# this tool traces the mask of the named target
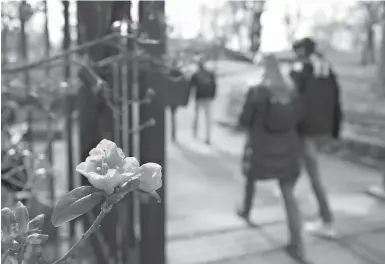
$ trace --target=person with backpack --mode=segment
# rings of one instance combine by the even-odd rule
[[[300,108],[298,98],[294,86],[290,84],[290,78],[282,74],[277,59],[272,55],[266,55],[262,60],[262,65],[264,69],[264,76],[261,83],[250,88],[247,95],[239,120],[240,126],[247,130],[247,137],[243,160],[243,173],[246,178],[244,198],[242,207],[238,209],[237,214],[244,219],[251,225],[250,214],[255,188],[254,181],[269,180],[278,180],[284,201],[290,235],[289,245],[285,248],[289,255],[301,263],[309,263],[306,257],[302,235],[301,217],[298,204],[294,195],[294,188],[300,173],[300,145],[297,127],[300,117]]]
[[[178,108],[182,106],[186,106],[188,101],[188,81],[185,77],[179,66],[179,61],[176,59],[174,59],[171,64],[168,74],[169,79],[170,83],[167,87],[167,92],[168,94],[166,98],[167,100],[167,104],[170,110],[171,116],[171,136],[172,142],[177,142],[177,112]]]
[[[311,38],[305,38],[294,42],[293,48],[297,56],[297,61],[294,65],[290,75],[295,83],[301,99],[302,110],[303,116],[298,128],[300,133],[303,161],[313,189],[314,193],[319,205],[319,210],[322,221],[317,221],[305,224],[305,229],[315,235],[319,235],[330,238],[335,238],[337,233],[333,224],[333,217],[321,179],[317,158],[318,154],[317,142],[322,138],[327,137],[338,139],[340,131],[342,116],[340,101],[340,89],[337,78],[330,65],[321,54],[316,51],[316,44]]]
[[[199,113],[201,109],[204,111],[206,122],[206,138],[205,142],[209,145],[211,142],[211,112],[212,102],[216,95],[217,86],[216,85],[216,78],[214,73],[207,69],[204,58],[202,57],[198,60],[197,70],[192,76],[190,82],[190,89],[195,89],[195,97],[196,101],[195,108],[195,114],[193,126],[193,133],[195,138],[197,138],[198,134]]]

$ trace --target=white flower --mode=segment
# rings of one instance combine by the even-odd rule
[[[86,158],[85,162],[80,163],[76,168],[77,171],[86,177],[95,188],[103,190],[108,194],[112,194],[115,188],[121,185],[129,180],[139,172],[139,162],[133,157],[125,157],[123,152],[114,142],[104,139],[96,146],[96,147],[89,152],[90,156]]]
[[[159,164],[153,163],[147,163],[145,164],[144,164],[140,167],[141,173],[139,176],[140,183],[139,188],[143,191],[147,192],[151,192],[155,191],[160,188],[161,188],[162,184],[162,171],[161,173],[162,168]]]

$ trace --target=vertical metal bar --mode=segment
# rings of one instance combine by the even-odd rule
[[[123,97],[122,104],[122,133],[123,131],[122,137],[123,149],[125,153],[129,153],[129,132],[128,134],[129,128],[129,106],[128,101],[129,97],[128,90],[128,76],[129,76],[128,72],[128,68],[127,57],[125,57],[122,62],[122,78],[121,82],[122,92],[122,99]],[[124,49],[124,55],[126,56],[128,55],[127,40],[126,38],[122,38]]]
[[[133,128],[131,128],[135,131],[137,131],[137,129],[140,125],[139,116],[139,103],[140,99],[139,94],[139,69],[138,65],[139,61],[136,55],[138,50],[138,46],[136,42],[134,42],[133,45],[133,51],[132,51],[134,55],[132,59],[132,86],[133,84],[132,91],[132,96],[134,101],[132,111]],[[133,134],[133,156],[138,157],[140,157],[140,132],[138,132]]]
[[[64,77],[67,83],[67,87],[65,103],[66,107],[66,125],[67,147],[67,161],[68,183],[68,189],[71,190],[75,187],[73,173],[73,140],[72,135],[73,131],[72,108],[72,101],[69,92],[68,86],[71,82],[71,74],[70,57],[69,55],[64,58],[66,63],[64,70]],[[71,43],[69,9],[69,1],[62,1],[63,7],[64,23],[63,34],[64,32],[63,45],[63,50],[69,50]],[[71,242],[73,238],[74,240],[75,232],[75,226],[73,222],[70,222],[69,226],[70,228],[69,233]]]
[[[52,101],[48,107],[47,120],[47,145],[46,154],[48,158],[50,165],[53,166],[53,147],[52,143],[54,135],[53,126],[53,121],[50,113],[51,109]],[[51,47],[49,29],[49,24],[48,5],[47,0],[43,0],[44,10],[44,19],[45,17],[44,26],[45,48],[45,57],[49,57],[51,53]],[[56,195],[55,178],[53,173],[51,172],[49,176],[49,181],[50,197],[51,205],[53,206],[55,202]],[[56,231],[53,238],[54,242],[54,256],[56,259],[59,254],[58,239],[58,234]],[[45,72],[46,80],[50,80],[51,75],[50,64],[48,63],[45,68]],[[45,88],[48,89],[49,85]]]
[[[139,107],[140,107],[139,103],[140,99],[139,90],[139,61],[137,57],[138,45],[135,41],[133,41],[132,50],[133,57],[132,60],[132,96],[135,102],[132,106],[132,130],[137,131],[137,129],[140,125]],[[141,236],[140,221],[140,202],[138,193],[133,193],[133,221],[135,236],[139,240]],[[133,143],[132,150],[132,156],[133,156],[140,160],[140,131],[133,133],[132,138],[133,138],[132,143]],[[138,38],[138,27],[135,27],[133,34]],[[134,21],[138,26],[138,21]],[[135,1],[137,6],[139,4]],[[138,10],[138,8],[135,9]]]
[[[141,234],[140,257],[140,263],[145,264],[151,264],[153,263],[162,264],[166,263],[165,246],[165,213],[166,207],[165,192],[165,188],[167,184],[167,170],[165,162],[166,151],[165,138],[165,88],[164,90],[165,80],[160,72],[151,72],[151,75],[145,73],[140,75],[140,92],[142,98],[146,93],[146,89],[150,86],[153,88],[156,94],[150,104],[142,104],[140,108],[140,117],[141,123],[153,117],[156,121],[156,125],[141,131],[140,143],[140,159],[142,163],[150,162],[156,162],[162,166],[163,180],[163,187],[157,191],[162,200],[161,204],[141,204]],[[150,19],[145,11],[148,8],[153,8],[151,11],[155,13],[155,17],[159,18],[164,15],[165,7],[165,1],[155,1],[151,2],[145,1],[139,1],[139,18],[142,32],[148,33],[149,38],[159,40],[159,44],[148,46],[148,52],[157,59],[165,54],[166,45],[164,27],[158,19]]]
[[[21,56],[24,62],[28,62],[28,39],[26,31],[27,8],[27,4],[25,0],[24,0],[20,2],[19,7],[20,30],[20,48]],[[27,117],[27,125],[28,123],[27,137],[28,147],[31,152],[33,152],[32,123],[32,112],[28,110]],[[29,70],[25,70],[23,78],[24,78],[24,83],[26,87],[26,98],[30,98],[29,97],[31,91],[30,80]]]
[[[52,143],[53,139],[53,135],[52,131],[53,127],[53,121],[50,114],[48,112],[47,119],[47,142],[48,140],[47,153],[48,160],[52,166],[53,163],[53,148]],[[46,0],[42,3],[44,3],[44,11],[45,21],[44,25],[45,47],[45,56],[48,57],[50,56],[51,52],[50,38],[49,29],[48,24],[49,26],[49,20],[48,11],[47,0]],[[50,192],[51,204],[53,204],[55,200],[55,180],[53,176],[54,175],[50,175],[50,180],[49,184],[51,193]],[[51,73],[49,63],[45,68],[45,72],[46,80],[50,80]],[[51,111],[51,106],[50,104],[48,111]]]
[[[113,92],[113,103],[115,107],[114,112],[113,110],[114,126],[114,141],[117,145],[121,145],[121,137],[120,139],[121,131],[121,126],[120,122],[121,120],[120,116],[120,112],[117,112],[116,109],[120,110],[120,105],[119,90],[120,86],[119,85],[119,70],[120,70],[119,66],[119,62],[117,62],[112,64],[112,78]]]

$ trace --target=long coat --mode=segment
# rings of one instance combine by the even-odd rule
[[[249,89],[239,120],[240,125],[247,129],[248,139],[245,148],[243,160],[243,173],[254,180],[274,179],[278,179],[282,180],[296,177],[300,174],[299,153],[299,139],[297,130],[294,124],[293,129],[280,133],[272,133],[267,131],[263,124],[269,98],[269,89],[263,86],[256,86]],[[296,117],[295,123],[299,121],[299,107],[298,96],[293,101],[295,109]]]

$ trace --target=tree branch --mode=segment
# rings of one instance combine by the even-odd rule
[[[10,250],[7,250],[1,259],[1,263],[5,263],[5,262],[7,259],[11,252]]]
[[[95,221],[90,227],[81,237],[70,249],[64,256],[54,262],[53,264],[57,264],[62,263],[70,257],[73,253],[73,252],[79,244],[83,242],[92,234],[98,229],[102,220],[112,207],[104,203],[98,216]]]

